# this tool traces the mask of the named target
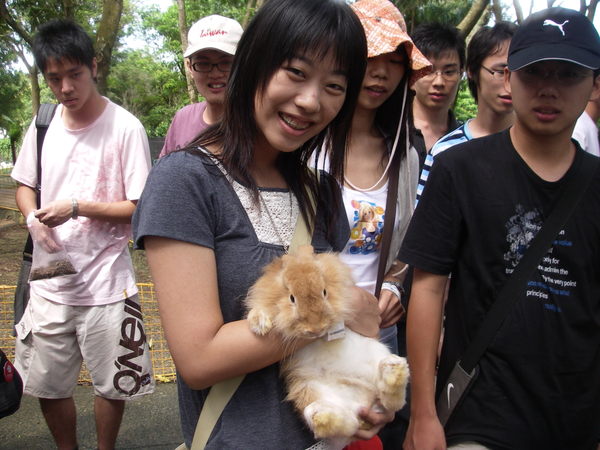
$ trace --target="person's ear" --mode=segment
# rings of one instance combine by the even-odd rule
[[[591,101],[596,101],[596,102],[600,100],[600,74],[596,76],[595,76],[594,80],[593,89],[590,98]]]
[[[510,81],[512,73],[508,68],[509,67],[505,67],[504,70],[504,86],[506,91],[510,94],[512,94],[511,86],[510,85]]]

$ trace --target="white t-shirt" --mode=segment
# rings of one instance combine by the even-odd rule
[[[384,186],[376,190],[365,192],[357,191],[345,186],[342,190],[342,196],[351,231],[349,239],[344,249],[340,254],[340,259],[351,268],[356,285],[374,294],[376,284],[385,214],[388,185],[387,181]]]
[[[137,118],[119,106],[106,99],[107,103],[105,110],[97,120],[83,129],[70,130],[65,127],[62,120],[63,106],[59,105],[45,137],[42,153],[41,207],[54,200],[74,198],[93,202],[111,202],[140,199],[150,167],[150,157],[148,141],[144,128]],[[31,282],[31,290],[37,295],[59,303],[74,305],[99,305],[112,303],[137,293],[133,269],[128,249],[128,243],[131,236],[131,226],[82,217],[69,220],[55,229],[63,243],[78,274]],[[37,180],[36,128],[34,119],[28,130],[11,176],[18,182],[35,188]]]
[[[600,145],[598,137],[598,129],[595,123],[588,113],[584,111],[577,121],[573,133],[572,137],[579,142],[582,149],[596,156],[600,156]]]

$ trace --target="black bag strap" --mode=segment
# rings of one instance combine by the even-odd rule
[[[381,245],[381,250],[378,267],[378,271],[376,285],[374,294],[377,299],[380,294],[390,249],[396,214],[396,210],[401,154],[400,150],[396,149],[391,163],[389,168],[388,183],[385,214],[385,219]]]
[[[41,177],[42,173],[41,158],[43,144],[47,130],[51,122],[55,112],[57,104],[42,103],[39,107],[35,122],[37,134],[37,181],[35,189],[36,193],[36,205],[38,209],[41,207]],[[33,250],[33,242],[29,234],[27,240],[23,253],[23,259],[30,261]]]
[[[590,158],[589,162],[581,160],[576,171],[556,202],[552,212],[544,222],[542,227],[531,241],[527,250],[516,267],[510,277],[499,292],[495,301],[486,316],[476,335],[460,360],[460,365],[465,372],[469,373],[473,371],[502,324],[512,306],[519,297],[519,292],[527,281],[531,273],[551,246],[556,237],[575,209],[589,185],[597,169],[599,162],[598,158]]]
[[[41,178],[42,172],[41,157],[43,144],[46,133],[54,115],[57,105],[55,104],[44,103],[40,105],[36,118],[37,140],[37,182],[36,186],[37,202],[37,207],[40,208],[41,204],[40,200],[41,190]]]

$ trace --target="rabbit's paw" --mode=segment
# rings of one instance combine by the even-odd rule
[[[379,368],[379,373],[378,388],[382,405],[389,410],[396,411],[403,407],[405,403],[406,387],[409,380],[409,368],[406,359],[395,355],[390,355],[380,361]]]
[[[263,311],[252,309],[249,313],[247,319],[250,325],[251,330],[256,334],[261,336],[265,335],[273,328],[273,324],[271,318]]]
[[[304,413],[305,418],[316,439],[336,437],[348,437],[352,436],[357,432],[359,425],[358,419],[349,411],[345,411],[341,408],[316,402],[313,402],[305,408]]]

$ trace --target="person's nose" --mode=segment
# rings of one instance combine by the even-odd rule
[[[442,75],[443,72],[440,70],[436,70],[436,71],[432,73],[433,77],[432,84],[438,86],[442,86],[446,83],[444,82],[446,81]]]
[[[301,108],[304,112],[309,113],[314,113],[320,111],[321,103],[321,92],[319,86],[316,85],[316,83],[308,83],[298,92],[295,98],[295,103],[297,107]]]
[[[67,94],[73,91],[73,85],[69,79],[68,77],[64,77],[61,81],[61,91],[63,94]]]
[[[388,72],[386,63],[381,61],[374,61],[369,64],[369,73],[373,78],[377,78],[382,79],[386,78]]]

